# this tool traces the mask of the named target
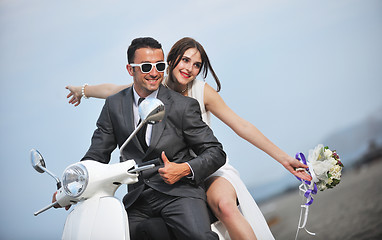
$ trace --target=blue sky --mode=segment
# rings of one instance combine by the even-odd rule
[[[162,42],[166,53],[178,39],[189,35],[203,44],[222,83],[221,96],[234,111],[257,126],[266,136],[291,155],[299,151],[307,152],[333,132],[348,127],[365,119],[376,111],[382,111],[382,67],[382,2],[375,0],[269,1],[262,0],[248,1],[157,1],[134,2],[124,1],[46,1],[1,0],[0,5],[0,75],[2,91],[0,98],[2,116],[0,122],[3,170],[0,176],[2,196],[0,233],[2,238],[13,239],[50,239],[59,238],[66,213],[60,210],[52,210],[38,217],[33,217],[33,212],[48,203],[55,186],[53,180],[46,175],[38,175],[29,165],[29,149],[36,148],[42,152],[50,169],[60,175],[66,166],[80,159],[88,148],[95,123],[103,104],[103,100],[84,100],[80,106],[75,108],[67,103],[65,86],[111,82],[118,84],[130,83],[131,79],[125,69],[127,48],[133,38],[141,36],[151,36]],[[250,186],[263,184],[290,174],[268,156],[235,135],[228,127],[214,119],[212,128],[227,152],[231,162],[239,171],[246,184]],[[212,77],[207,77],[207,82],[215,87]]]

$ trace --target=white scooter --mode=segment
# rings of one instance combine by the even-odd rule
[[[138,166],[134,160],[124,160],[119,163],[111,164],[105,164],[90,160],[81,161],[71,165],[65,169],[62,177],[62,181],[47,169],[42,155],[36,150],[32,148],[31,153],[31,162],[36,171],[42,173],[46,172],[56,180],[57,184],[57,188],[56,201],[33,214],[36,216],[57,204],[63,207],[75,205],[74,209],[68,215],[64,228],[62,239],[76,239],[80,240],[89,239],[113,239],[130,240],[127,214],[122,202],[114,196],[117,189],[123,184],[130,184],[138,182],[138,172],[153,168],[158,162],[154,163],[150,161],[144,165]],[[153,124],[162,120],[165,112],[163,103],[160,100],[152,98],[148,98],[140,104],[139,110],[139,114],[142,121],[120,148],[120,158],[123,158],[122,151],[144,124],[149,123]],[[227,235],[224,226],[218,221],[211,225],[212,229],[218,233],[220,239],[230,239],[221,234]]]

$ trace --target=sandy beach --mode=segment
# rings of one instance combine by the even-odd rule
[[[375,239],[382,239],[382,190],[380,177],[382,172],[382,158],[378,160],[344,172],[342,176],[341,183],[333,189],[328,189],[324,191],[319,191],[314,198],[314,202],[309,209],[309,216],[307,224],[307,229],[311,232],[316,233],[316,236],[311,236],[302,229],[299,232],[298,239],[323,239],[327,240],[366,239],[370,240]],[[260,205],[260,207],[270,226],[273,234],[276,239],[295,239],[300,211],[300,205],[305,202],[305,198],[300,196],[296,186],[296,190],[280,195],[269,200]]]

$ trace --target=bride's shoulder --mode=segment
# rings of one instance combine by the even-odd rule
[[[217,96],[218,95],[220,94],[212,87],[207,83],[205,83],[204,90],[204,96],[207,97],[211,98],[212,96],[212,98]]]
[[[195,79],[192,84],[192,88],[200,90],[201,88],[205,93],[206,89],[208,92],[211,91],[211,90],[216,92],[216,90],[209,85],[209,84],[202,80]]]

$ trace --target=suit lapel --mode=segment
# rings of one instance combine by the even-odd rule
[[[132,87],[126,90],[126,97],[125,97],[121,99],[122,103],[122,110],[125,121],[125,125],[127,130],[128,130],[126,134],[126,139],[127,139],[129,135],[133,132],[135,128],[134,123],[134,117],[133,108],[134,100]],[[136,136],[131,141],[140,151],[144,152]]]

